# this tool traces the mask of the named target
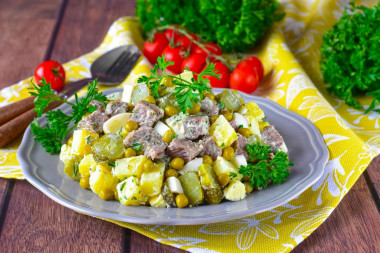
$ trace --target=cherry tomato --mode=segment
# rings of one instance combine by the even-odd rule
[[[166,47],[162,53],[163,54],[165,54],[165,59],[168,61],[173,61],[174,63],[174,65],[169,66],[166,68],[175,73],[180,73],[182,68],[183,57],[182,56],[184,53],[183,49],[179,47],[174,48],[169,45],[169,46]]]
[[[259,58],[258,58],[254,56],[247,56],[246,59],[239,63],[236,67],[237,68],[243,65],[247,65],[246,64],[254,68],[257,72],[259,76],[259,80],[262,80],[264,73],[264,68],[262,63]]]
[[[211,86],[215,88],[227,88],[230,78],[230,73],[228,67],[224,64],[220,62],[215,62],[215,69],[219,72],[216,74],[220,74],[219,79],[216,78],[211,76],[203,76],[206,78],[210,81]]]
[[[59,62],[53,60],[49,60],[44,62],[37,66],[35,70],[34,77],[36,82],[39,84],[43,77],[45,78],[46,82],[51,84],[51,88],[57,91],[61,91],[64,86],[65,78],[65,72],[62,66]]]
[[[222,51],[218,45],[214,43],[209,42],[204,44],[205,48],[211,53],[215,55],[222,55]],[[196,46],[193,51],[193,53],[202,54],[207,56],[208,55],[201,47],[197,46]],[[213,58],[210,54],[210,59],[211,61],[214,60],[214,56]]]
[[[191,51],[192,50],[197,46],[186,36],[182,36],[178,38],[175,44],[185,49],[185,50],[189,50],[189,46]],[[190,33],[190,35],[194,40],[198,40],[197,36],[194,34]]]
[[[176,43],[178,38],[181,36],[179,32],[172,29],[167,29],[164,33],[167,38],[170,42],[171,39],[174,43]]]
[[[157,63],[157,58],[162,55],[163,50],[168,46],[169,42],[165,35],[164,34],[156,33],[155,35],[154,33],[154,38],[153,42],[146,41],[144,44],[143,49],[143,53],[146,58],[153,64]]]
[[[182,65],[182,71],[184,71],[186,66],[190,71],[197,73],[198,75],[200,72],[204,67],[206,63],[206,57],[205,55],[197,54],[192,54],[187,58],[183,60]]]
[[[243,64],[239,65],[239,63],[232,73],[230,77],[230,87],[237,90],[242,91],[246,93],[251,93],[255,91],[258,86],[259,82],[259,74],[256,72],[258,71],[248,64]]]

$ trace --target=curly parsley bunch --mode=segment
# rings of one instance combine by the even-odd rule
[[[349,13],[346,9],[338,23],[334,25],[333,29],[325,32],[321,49],[321,68],[324,80],[328,84],[327,91],[345,100],[347,104],[357,109],[361,109],[364,107],[358,103],[354,96],[359,95],[368,95],[374,97],[371,105],[367,108],[366,113],[372,110],[380,112],[380,109],[374,109],[380,102],[380,2],[372,8],[363,7],[365,6],[357,7],[352,1]]]
[[[158,26],[162,26],[172,24],[178,24],[184,26],[190,31],[199,35],[206,41],[215,42],[226,52],[234,51],[237,52],[243,52],[250,48],[263,36],[265,32],[273,23],[282,19],[284,15],[283,13],[278,13],[279,5],[277,0],[191,0],[174,0],[170,1],[156,0],[137,0],[136,14],[142,23],[144,32],[149,32]]]

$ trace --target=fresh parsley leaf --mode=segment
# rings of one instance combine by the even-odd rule
[[[321,63],[320,65],[324,81],[327,85],[327,91],[342,99],[349,105],[357,109],[362,109],[363,107],[354,96],[363,95],[367,95],[373,98],[372,102],[365,112],[375,111],[380,112],[380,108],[376,107],[380,102],[380,32],[379,28],[380,18],[380,3],[376,4],[372,9],[364,6],[358,7],[352,1],[350,10],[346,9],[338,22],[334,25],[332,29],[325,32],[323,38],[323,44],[321,48]]]
[[[273,184],[283,183],[288,177],[290,173],[290,171],[286,167],[295,165],[293,163],[288,161],[288,156],[286,153],[282,152],[276,152],[275,156],[274,157],[269,163],[270,171],[269,175],[272,180]]]
[[[269,171],[267,165],[267,163],[263,160],[256,164],[248,163],[246,167],[242,166],[239,169],[239,173],[243,175],[243,176],[247,176],[251,178],[250,183],[251,187],[262,188],[266,188],[267,185],[270,178],[269,175]]]
[[[249,143],[246,147],[247,151],[249,154],[249,161],[254,162],[252,161],[261,160],[267,160],[268,158],[268,154],[272,152],[270,149],[271,148],[270,146],[262,145],[261,146],[260,142],[256,142],[249,145]]]
[[[120,187],[120,191],[122,191],[125,186],[126,182],[123,182]]]
[[[70,114],[66,114],[59,110],[50,111],[46,113],[47,122],[44,127],[41,126],[36,119],[35,119],[31,125],[32,132],[34,136],[34,139],[42,145],[48,153],[52,154],[59,153],[63,141],[68,133],[70,133],[77,125],[80,120],[89,112],[93,112],[93,106],[88,106],[91,101],[96,100],[104,103],[108,100],[105,95],[98,91],[97,87],[97,79],[90,83],[89,82],[88,91],[86,95],[80,99],[78,97],[75,93],[75,102],[73,103],[67,101],[61,98],[51,90],[51,85],[45,82],[47,81],[43,78],[40,85],[33,84],[30,94],[36,97],[35,102],[35,110],[37,113],[38,117],[41,117],[44,110],[52,101],[60,101],[71,106],[72,110]]]
[[[142,144],[138,143],[134,143],[134,145],[133,143],[131,148],[137,152],[141,150]]]
[[[113,167],[115,167],[115,162],[108,162],[108,166]]]
[[[221,101],[219,102],[217,102],[217,104],[221,110],[222,109],[225,108],[225,103]]]
[[[231,173],[229,175],[230,179],[236,178],[238,176],[237,173],[233,172],[229,172]]]

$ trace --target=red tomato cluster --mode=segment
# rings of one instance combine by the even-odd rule
[[[219,46],[214,43],[208,42],[203,44],[210,54],[201,47],[192,42],[189,38],[172,29],[168,29],[163,33],[156,33],[152,42],[146,41],[143,48],[143,54],[152,64],[156,63],[158,57],[165,54],[165,59],[174,62],[174,65],[168,67],[169,70],[178,74],[182,72],[187,68],[191,71],[199,74],[205,67],[208,62],[213,62],[219,75],[219,79],[211,76],[204,76],[209,80],[212,87],[219,88],[226,88],[228,87],[248,93],[254,92],[263,76],[263,66],[261,62],[257,57],[251,56],[240,62],[231,73],[228,67],[220,61],[216,60],[214,56],[219,56],[223,53]],[[199,41],[195,34],[190,34],[194,41]]]

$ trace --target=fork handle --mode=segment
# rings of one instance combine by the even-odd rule
[[[34,108],[32,108],[15,118],[11,120],[5,124],[0,127],[0,148],[4,147],[21,134],[34,119],[37,115],[35,111],[34,113]],[[62,102],[56,101],[54,101],[49,104],[45,111],[54,109],[55,108],[62,104]]]
[[[0,107],[0,126],[19,115],[29,110],[34,107],[34,103],[33,102],[35,98],[33,95],[29,97],[21,100],[2,107]]]

